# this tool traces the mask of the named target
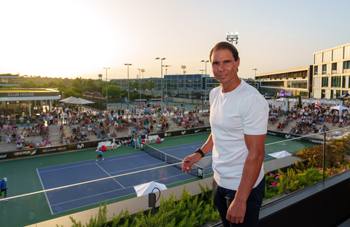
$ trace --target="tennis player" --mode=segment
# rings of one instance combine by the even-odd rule
[[[213,187],[214,203],[218,209],[224,226],[250,226],[248,227],[258,226],[260,208],[265,192],[265,180],[263,166],[263,162],[265,154],[265,140],[267,131],[268,109],[268,104],[262,95],[253,87],[237,76],[240,60],[237,49],[231,44],[227,42],[220,42],[210,51],[210,57],[213,73],[215,77],[222,85],[211,90],[210,95],[210,117],[211,133],[206,143],[193,154],[185,158],[182,165],[182,170],[186,172],[191,170],[193,164],[198,162],[208,152],[212,151],[212,165],[214,173],[213,182]]]
[[[103,161],[104,160],[103,156],[103,152],[101,151],[97,151],[98,155],[97,156],[96,162],[97,161],[100,159]]]
[[[8,197],[7,196],[7,187],[6,183],[7,179],[5,176],[1,182],[0,180],[0,187],[1,191],[0,194],[0,198],[4,193],[4,198]]]

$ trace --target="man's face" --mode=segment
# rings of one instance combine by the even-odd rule
[[[233,79],[238,76],[237,75],[237,69],[239,66],[240,60],[239,57],[237,61],[236,62],[230,50],[224,49],[220,49],[222,50],[217,50],[213,52],[211,59],[212,64],[212,68],[214,76],[222,85],[224,87],[228,87],[233,84],[234,80]]]

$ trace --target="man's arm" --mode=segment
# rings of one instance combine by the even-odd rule
[[[202,154],[196,153],[193,154],[188,156],[183,160],[182,167],[182,171],[189,172],[191,172],[192,166],[192,165],[196,163],[202,158],[201,155]],[[213,142],[212,138],[212,134],[210,134],[207,140],[203,146],[202,145],[201,149],[205,155],[211,151],[212,151],[214,143]]]
[[[265,142],[266,134],[262,135],[249,135],[245,134],[245,142],[249,152],[243,170],[242,178],[234,199],[230,205],[229,210],[228,208],[226,219],[231,222],[236,224],[243,223],[246,210],[246,202],[257,179],[259,175],[264,158],[265,154]]]

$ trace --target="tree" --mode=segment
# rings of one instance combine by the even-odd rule
[[[85,81],[85,85],[84,90],[86,91],[95,92],[93,91],[98,91],[98,87],[94,80],[90,79],[89,79]]]
[[[71,89],[75,91],[76,93],[80,93],[80,94],[84,92],[84,82],[82,78],[81,77],[79,78],[77,77],[73,82],[71,86]]]
[[[37,87],[35,82],[33,80],[29,80],[29,81],[24,82],[20,84],[20,87],[23,88],[36,88]]]
[[[138,89],[139,89],[139,82],[135,81],[129,81],[130,90],[134,90],[135,88]]]
[[[2,89],[15,88],[15,86],[7,85],[0,88],[2,88]]]
[[[108,97],[117,98],[119,98],[121,94],[122,91],[120,87],[115,85],[108,85]],[[101,94],[104,96],[106,96],[106,88],[104,88],[106,87],[102,88],[102,90]]]
[[[64,91],[64,94],[65,98],[73,96],[74,97],[79,98],[83,98],[83,97],[82,93],[78,93],[76,92],[71,88],[69,89],[62,90]]]
[[[139,92],[137,90],[134,90],[130,91],[130,100],[139,98]]]

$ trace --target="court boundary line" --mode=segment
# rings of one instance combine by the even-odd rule
[[[64,169],[71,168],[84,166],[93,164],[95,163],[90,160],[85,160],[87,161],[80,161],[83,162],[87,162],[89,163],[78,165],[73,165],[74,163],[78,163],[76,162],[66,164],[58,165],[57,166],[67,165],[71,165],[73,166],[69,166],[61,168],[53,169],[42,171],[41,171],[42,173],[47,172],[62,170]],[[109,157],[107,158],[112,160],[106,160],[107,162],[111,161],[118,158],[114,158],[115,157],[119,157],[117,156],[111,156],[113,157]],[[119,160],[124,159],[126,158],[119,158],[117,159]],[[134,155],[130,157],[130,158],[134,158]],[[148,155],[146,154],[139,154],[142,155]],[[50,168],[48,167],[45,167],[42,169],[46,168]],[[136,153],[131,153],[134,154],[138,154]],[[51,166],[49,167],[53,167],[55,166]]]
[[[100,203],[103,201],[99,202],[90,203],[86,205],[70,209],[65,210],[57,213],[54,214],[56,214],[72,210],[81,208],[87,206],[89,206],[95,204]],[[62,204],[71,202],[88,198],[92,197],[96,195],[98,194],[96,194],[94,195],[89,196],[79,199],[77,199],[64,202],[52,205],[55,206],[60,205]],[[122,189],[118,189],[107,192],[101,193],[97,195],[101,195],[117,191],[122,190],[124,189]],[[135,192],[130,194],[124,195],[122,197],[134,194],[138,194]],[[131,188],[135,186],[130,186],[125,188],[123,188],[126,189]],[[177,181],[170,184],[174,184],[180,182],[182,181]],[[175,175],[177,176],[184,175],[186,175],[186,173],[182,173],[184,174]],[[116,197],[109,200],[116,199],[120,198],[121,197]],[[168,178],[175,177],[175,176],[171,176],[171,177]],[[155,181],[158,181],[162,179],[159,179]],[[193,179],[195,178],[194,176]],[[190,179],[192,179],[191,177]],[[187,180],[189,180],[188,178]],[[185,181],[184,179],[183,181]]]
[[[160,164],[158,165],[162,164],[162,166],[167,166],[165,165],[167,164],[164,165],[163,161],[162,163],[153,164],[145,165],[144,166],[129,168],[125,170],[131,170],[136,169],[142,167],[147,167],[156,165]],[[112,174],[113,174],[123,171],[123,170],[119,171],[115,171],[109,173]]]
[[[46,192],[44,192],[48,205],[51,213],[53,216],[53,213],[51,205],[47,196]],[[44,190],[45,190],[45,188],[42,181],[41,177],[37,168],[36,169],[41,185]]]
[[[109,176],[111,177],[111,175],[102,167],[97,163],[95,163],[97,166]],[[112,178],[115,182],[119,184],[122,188],[126,188],[121,184],[114,178]]]

